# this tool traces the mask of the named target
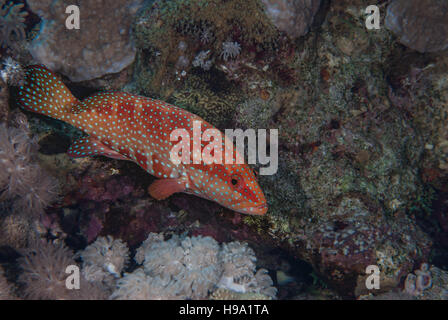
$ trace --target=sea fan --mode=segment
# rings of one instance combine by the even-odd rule
[[[19,41],[25,39],[25,19],[28,13],[20,10],[24,7],[24,3],[16,4],[10,1],[7,5],[5,1],[1,1],[0,4],[0,47],[10,47]]]

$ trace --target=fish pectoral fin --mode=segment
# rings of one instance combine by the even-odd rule
[[[76,158],[101,155],[111,158],[122,160],[129,160],[128,158],[116,151],[105,145],[98,140],[90,137],[82,138],[75,141],[70,147],[67,153],[71,157]]]
[[[159,179],[155,181],[148,187],[148,191],[151,196],[157,200],[162,200],[167,198],[173,194],[178,192],[182,192],[186,190],[186,184],[184,180],[179,178],[169,178],[165,179]]]

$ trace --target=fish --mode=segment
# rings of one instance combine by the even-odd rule
[[[200,120],[202,134],[207,129],[217,129],[212,125],[193,113],[160,100],[120,91],[100,91],[79,101],[56,74],[42,65],[33,65],[26,68],[24,83],[19,89],[18,103],[23,109],[63,121],[83,131],[87,135],[75,141],[68,149],[67,154],[74,158],[93,156],[104,156],[115,159],[133,161],[147,172],[157,178],[148,188],[148,192],[155,200],[163,200],[175,193],[181,192],[198,196],[218,203],[224,207],[240,213],[255,215],[265,215],[268,209],[266,199],[253,170],[245,163],[194,163],[174,163],[170,157],[170,152],[177,142],[170,139],[171,131],[178,129],[185,129],[193,140],[193,123]],[[201,142],[201,151],[205,148],[205,144]],[[234,156],[238,154],[234,145]]]

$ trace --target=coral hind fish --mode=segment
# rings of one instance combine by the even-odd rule
[[[151,196],[159,200],[164,199],[177,192],[183,192],[196,195],[216,202],[228,208],[241,213],[261,215],[267,213],[267,204],[263,193],[251,168],[246,164],[185,164],[181,163],[176,165],[170,160],[170,151],[175,144],[170,139],[170,134],[174,129],[184,128],[192,135],[193,121],[201,121],[202,129],[215,128],[196,115],[162,101],[123,92],[99,92],[81,101],[74,97],[66,86],[53,72],[42,66],[31,66],[26,69],[25,83],[19,90],[19,103],[24,109],[64,121],[84,131],[88,136],[75,141],[68,150],[68,154],[73,157],[80,157],[101,155],[117,159],[133,161],[158,179],[147,188]]]

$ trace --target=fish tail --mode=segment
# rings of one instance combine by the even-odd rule
[[[72,95],[70,91],[57,75],[43,66],[37,65],[26,67],[25,76],[25,81],[24,85],[20,87],[19,96],[19,103],[24,109],[51,117],[57,119],[63,120],[65,117],[79,101]]]

